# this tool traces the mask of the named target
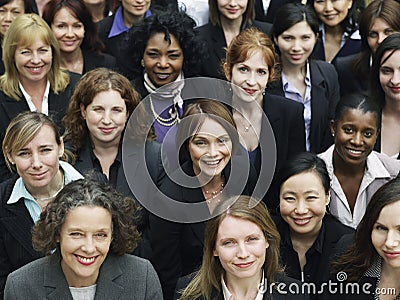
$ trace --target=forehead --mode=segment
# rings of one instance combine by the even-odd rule
[[[100,92],[95,95],[92,101],[89,105],[94,106],[94,105],[107,106],[126,106],[125,101],[121,96],[121,94],[117,91],[110,89],[109,90],[103,91]]]
[[[23,30],[20,34],[20,35],[17,41],[17,48],[29,48],[35,45],[41,44],[45,46],[50,46],[50,45],[47,33],[42,30]]]
[[[309,190],[310,188],[315,189],[324,188],[320,177],[316,172],[315,170],[308,170],[294,175],[288,178],[282,185],[282,189],[286,189],[284,188],[290,189],[296,191]]]
[[[378,121],[377,114],[374,112],[365,112],[360,109],[349,108],[344,111],[342,116],[339,120],[339,122],[348,124],[352,124],[361,127],[376,128],[377,126],[377,119]]]
[[[255,49],[253,50],[249,50],[244,58],[244,61],[236,63],[238,64],[242,64],[256,68],[267,68],[267,70],[269,66],[267,62],[267,54],[259,49]]]
[[[400,213],[400,197],[399,195],[399,199],[395,202],[389,204],[383,207],[380,213],[377,221],[381,223],[387,224],[391,224],[399,227],[400,223],[399,215]]]
[[[309,24],[305,21],[302,21],[297,23],[285,30],[282,34],[288,34],[299,35],[310,34],[314,33],[312,30],[312,29]]]
[[[390,50],[386,51],[382,57],[381,62],[385,62],[381,64],[383,65],[382,66],[386,65],[391,64],[391,65],[400,66],[400,49],[396,50]],[[400,45],[399,46],[400,48]]]
[[[23,0],[13,0],[9,1],[3,1],[3,3],[6,2],[8,2],[2,5],[0,5],[0,9],[2,7],[19,8],[23,9],[25,8],[25,4]]]
[[[78,20],[76,15],[70,8],[66,7],[63,7],[57,11],[54,16],[54,19],[71,19]]]
[[[255,223],[245,219],[231,216],[227,215],[221,222],[218,229],[218,238],[231,237],[237,237],[246,236],[252,234],[262,234],[261,228]]]
[[[89,230],[104,229],[112,229],[112,217],[110,212],[106,209],[102,207],[98,206],[91,206],[85,205],[73,208],[67,212],[63,226],[65,228],[71,227],[85,229]]]
[[[162,32],[157,32],[151,34],[147,42],[146,48],[161,48],[176,49],[181,50],[181,48],[178,40],[174,35],[170,33],[169,35],[170,39],[170,41],[166,40],[165,39],[166,34]]]
[[[370,29],[380,29],[391,28],[391,26],[383,19],[379,17],[378,17],[373,20],[372,21],[370,25]]]
[[[207,117],[208,118],[205,118],[203,123],[199,126],[198,130],[195,136],[210,136],[217,137],[225,135],[229,135],[228,134],[227,130],[223,127],[225,126],[229,126],[230,124],[222,118],[218,119],[219,122],[211,118]],[[221,124],[221,123],[225,125],[223,126]]]

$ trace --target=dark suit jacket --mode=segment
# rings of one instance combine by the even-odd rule
[[[114,70],[117,70],[117,62],[115,57],[109,54],[103,53],[105,54],[97,54],[88,49],[82,49],[83,55],[84,64],[83,69],[83,74],[87,73],[87,72],[96,68],[102,67]]]
[[[310,140],[310,150],[314,153],[320,153],[326,150],[329,146],[333,144],[333,139],[330,130],[330,122],[334,117],[336,105],[340,99],[339,86],[337,75],[334,67],[330,64],[322,61],[310,60],[310,72],[312,88],[311,91],[311,117]],[[284,96],[282,81],[279,80],[272,83],[268,86],[267,91],[273,94]]]
[[[334,65],[338,74],[338,78],[340,87],[340,94],[341,96],[352,93],[368,94],[369,86],[369,77],[367,73],[363,79],[355,72],[354,68],[354,64],[357,58],[358,54],[354,54],[347,56],[343,57],[339,57],[335,60]]]
[[[305,141],[305,131],[303,115],[303,106],[299,103],[283,97],[266,93],[263,102],[263,110],[267,117],[271,126],[275,138],[276,150],[276,164],[274,176],[264,201],[271,210],[275,210],[279,203],[279,188],[278,175],[280,170],[287,160],[297,154],[306,150]],[[259,171],[261,159],[258,155],[255,168]],[[266,136],[261,130],[261,139],[260,143],[262,144]],[[258,175],[262,178],[266,177],[262,174]]]
[[[162,293],[159,281],[157,275],[149,261],[127,254],[120,256],[112,254],[108,254],[100,269],[97,284],[95,298],[97,300],[122,299],[141,299],[145,300],[149,299],[162,300]],[[37,299],[72,300],[72,296],[67,282],[61,267],[59,255],[54,254],[33,262],[12,273],[8,278],[5,293],[6,299]]]
[[[23,199],[14,204],[7,204],[18,176],[15,176],[0,184],[0,299],[2,299],[3,291],[6,279],[9,273],[34,260],[42,256],[42,254],[34,250],[31,242],[32,238],[31,231],[34,223],[25,205]]]
[[[178,223],[166,220],[152,214],[150,214],[150,231],[151,245],[153,249],[153,259],[151,260],[160,278],[163,290],[165,300],[172,299],[178,277],[192,273],[201,263],[203,253],[205,222],[191,223]],[[205,203],[201,208],[207,215],[208,209],[201,188],[190,188],[179,185],[167,176],[159,189],[162,193],[179,202],[190,203]],[[255,178],[254,170],[250,170],[250,174],[245,188],[242,194],[247,195],[251,195]],[[191,160],[182,164],[182,169],[188,176],[195,176]],[[229,174],[230,164],[224,169],[224,174],[227,182],[229,182]]]
[[[65,114],[68,108],[69,102],[76,84],[80,77],[78,74],[70,73],[70,82],[66,89],[58,94],[55,94],[50,88],[48,100],[49,110],[49,115],[59,127],[62,134],[64,130],[61,121]],[[29,107],[25,98],[22,98],[18,101],[7,96],[0,90],[0,140],[3,141],[5,132],[11,120],[22,112],[29,111]],[[11,176],[6,166],[2,152],[0,150],[0,181],[3,181]]]
[[[271,0],[269,6],[267,10],[267,14],[265,14],[262,0],[255,0],[255,20],[263,22],[271,23],[272,25],[276,13],[279,9],[280,8],[287,3],[300,3],[300,1],[294,0]]]
[[[225,59],[226,55],[225,49],[227,46],[223,30],[220,26],[214,25],[211,23],[209,23],[204,25],[197,28],[199,36],[206,42],[208,52],[207,57],[203,58],[201,74],[203,76],[217,78],[222,79],[226,79],[222,69],[222,61]],[[272,27],[272,24],[265,23],[257,21],[253,21],[253,26],[257,28],[265,33],[269,35]]]
[[[124,195],[135,198],[140,202],[147,200],[139,198],[138,195],[146,195],[151,198],[150,187],[137,183],[145,181],[137,178],[145,176],[142,174],[147,170],[156,187],[160,186],[165,176],[165,172],[162,164],[161,151],[161,145],[154,141],[146,143],[145,152],[145,156],[146,166],[143,166],[138,156],[141,155],[139,146],[131,144],[131,147],[124,148],[127,152],[123,158],[122,163],[118,169],[116,189]],[[148,235],[149,226],[148,213],[146,209],[140,211],[140,219],[139,230],[143,236],[140,244],[135,250],[134,254],[147,259],[151,259],[152,253]],[[92,148],[88,137],[86,142],[79,152],[76,153],[77,157],[74,166],[82,175],[94,170]],[[135,177],[129,179],[129,184],[126,176],[127,172],[123,169],[128,166],[129,170],[129,174],[135,174]],[[104,181],[107,181],[106,177],[102,176]],[[147,185],[150,185],[150,182],[143,182]],[[123,149],[120,147],[119,152]]]
[[[376,142],[374,146],[374,150],[378,152],[381,152],[381,134],[379,134],[377,138]],[[398,160],[400,160],[400,152],[399,155],[397,157]],[[382,124],[379,125],[382,126]]]
[[[295,279],[282,275],[277,275],[274,283],[268,283],[269,287],[266,287],[266,292],[264,293],[263,300],[283,300],[287,299],[296,300],[306,300],[310,297],[306,294],[300,294],[292,293],[288,290],[290,286],[295,287],[301,287],[302,283]],[[194,277],[195,273],[193,273],[187,276],[180,278],[177,284],[176,291],[174,296],[174,300],[178,300],[180,295],[179,292],[185,288]],[[220,286],[220,293],[214,288],[211,295],[211,299],[216,300],[224,300],[223,292],[222,291],[222,286]],[[205,300],[204,296],[199,298],[199,300]],[[279,290],[276,287],[281,283]]]

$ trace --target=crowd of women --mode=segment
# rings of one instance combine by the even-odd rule
[[[286,1],[278,8],[275,0],[208,0],[208,24],[195,24],[201,16],[190,16],[183,10],[181,1],[123,0],[119,2],[79,0],[0,0],[0,32],[2,60],[0,74],[0,299],[277,299],[400,299],[400,45],[400,4],[394,0],[330,0]],[[328,282],[353,286],[337,290],[328,289]]]

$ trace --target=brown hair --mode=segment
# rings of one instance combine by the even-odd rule
[[[250,28],[242,31],[234,38],[232,40],[226,52],[226,60],[223,66],[226,78],[230,80],[233,68],[234,65],[246,61],[256,50],[261,52],[266,64],[268,65],[269,77],[268,81],[270,82],[276,80],[279,74],[276,69],[276,55],[274,45],[271,39],[264,33],[255,28]]]

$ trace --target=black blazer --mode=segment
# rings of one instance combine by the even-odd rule
[[[15,183],[19,176],[15,176],[0,184],[0,299],[3,299],[4,288],[6,279],[9,273],[34,260],[43,256],[42,254],[34,250],[31,242],[32,238],[31,230],[34,224],[34,223],[24,203],[23,198],[14,204],[7,204]]]
[[[316,242],[317,244],[322,243],[320,246],[321,251],[320,255],[316,250],[313,252],[307,253],[307,258],[315,261],[307,261],[304,276],[306,282],[314,282],[318,287],[324,282],[328,283],[330,276],[330,265],[337,255],[344,252],[346,247],[350,246],[350,244],[343,244],[342,240],[352,241],[348,238],[354,236],[354,229],[344,225],[331,215],[326,214],[323,220],[323,228]],[[298,262],[298,253],[284,240],[290,240],[290,230],[288,225],[280,216],[273,218],[277,226],[278,231],[282,238],[280,249],[282,263],[285,265],[285,271],[288,276],[301,280],[301,275],[300,266]],[[313,295],[311,299],[318,299],[317,295]]]
[[[70,99],[74,90],[76,84],[81,75],[70,73],[70,82],[66,89],[58,94],[55,94],[50,88],[48,100],[49,110],[49,115],[59,127],[62,134],[64,130],[61,121],[67,111]],[[3,141],[5,132],[11,120],[20,113],[27,111],[29,111],[29,107],[25,98],[23,97],[18,101],[7,96],[0,89],[0,140]],[[0,149],[0,181],[4,181],[5,179],[10,178],[11,174],[8,169],[7,169],[2,151]]]
[[[255,0],[255,6],[254,4],[255,12],[255,20],[263,22],[271,23],[272,25],[276,13],[279,9],[281,7],[287,3],[299,3],[302,1],[292,0],[271,0],[269,6],[267,10],[267,14],[265,14],[262,0]]]
[[[330,64],[322,61],[314,60],[310,60],[310,72],[312,88],[311,91],[311,111],[310,146],[310,151],[314,153],[319,153],[323,152],[333,144],[333,139],[330,130],[330,122],[334,117],[336,105],[340,99],[338,77],[334,67]],[[274,82],[268,85],[267,91],[273,94],[284,96],[283,88],[281,79]]]
[[[354,54],[347,56],[343,57],[339,57],[335,60],[334,65],[337,71],[340,88],[340,94],[341,96],[352,93],[368,94],[369,86],[369,74],[365,74],[365,78],[361,78],[355,71],[354,68],[354,64],[359,54]]]
[[[269,283],[266,292],[264,293],[263,300],[283,300],[287,299],[294,300],[304,300],[309,299],[309,295],[302,293],[291,293],[289,289],[290,286],[295,287],[299,287],[303,284],[301,282],[295,279],[282,275],[277,275],[274,283]],[[178,300],[181,294],[179,292],[185,288],[188,285],[195,275],[195,272],[187,276],[180,278],[177,284],[176,291],[174,296],[174,300]],[[216,300],[224,300],[224,298],[222,290],[222,286],[220,286],[220,293],[214,288],[211,295],[211,299]],[[199,300],[205,300],[204,296],[199,298]],[[279,290],[276,287],[281,283]],[[302,291],[300,287],[300,292]],[[307,291],[307,289],[304,290]]]
[[[201,263],[203,253],[204,239],[204,233],[206,222],[190,223],[178,223],[166,220],[152,214],[150,214],[150,232],[151,244],[153,251],[153,257],[151,261],[158,273],[163,290],[165,300],[172,299],[177,281],[179,277],[192,273]],[[190,188],[179,185],[167,176],[159,189],[162,193],[179,202],[190,203],[194,203],[205,202],[201,209],[208,214],[208,208],[203,195],[201,188]],[[254,170],[250,169],[250,174],[245,188],[242,194],[247,195],[251,195],[255,178]],[[193,169],[192,161],[187,161],[182,165],[182,169],[188,176],[195,176]],[[225,179],[229,182],[229,174],[230,164],[228,164],[224,171]]]
[[[96,68],[102,67],[114,70],[116,71],[117,69],[117,62],[115,57],[109,54],[104,53],[102,54],[98,54],[88,49],[82,49],[83,55],[84,66],[83,67],[83,74],[87,73],[87,72]]]
[[[264,201],[270,210],[275,210],[279,203],[279,188],[278,175],[280,170],[287,160],[297,154],[306,150],[305,141],[305,131],[303,115],[303,105],[287,98],[266,93],[263,100],[263,110],[267,117],[271,125],[275,139],[276,149],[276,164],[274,176]],[[256,156],[256,170],[259,170],[261,161],[261,156]],[[266,136],[261,131],[261,139],[260,143],[262,144]],[[264,174],[259,174],[260,178],[264,178]]]
[[[376,142],[374,146],[374,150],[381,153],[381,134],[379,134],[377,138]],[[398,160],[400,160],[400,152],[397,157]],[[379,125],[382,126],[382,124]]]
[[[222,79],[226,79],[222,69],[222,61],[225,59],[226,55],[225,49],[227,46],[223,30],[220,26],[209,23],[204,25],[197,28],[198,34],[206,43],[207,48],[208,52],[207,57],[203,58],[201,74],[202,76]],[[257,21],[253,21],[253,25],[245,27],[245,28],[254,26],[265,33],[269,35],[272,27],[272,24]]]

